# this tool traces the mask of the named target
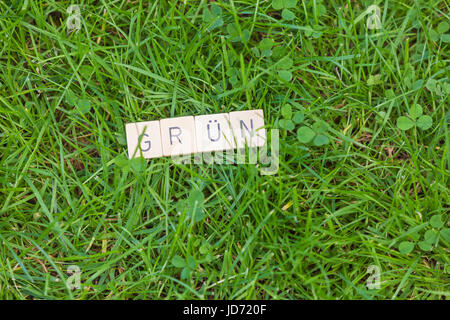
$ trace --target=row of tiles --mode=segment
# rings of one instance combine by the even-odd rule
[[[168,118],[157,121],[142,122],[126,124],[126,132],[129,158],[142,156],[146,158],[155,158],[165,156],[172,156],[203,152],[219,151],[237,148],[243,148],[246,144],[250,147],[259,147],[265,144],[266,132],[264,128],[264,115],[262,109],[208,115]]]

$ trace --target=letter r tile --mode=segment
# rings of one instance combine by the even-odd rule
[[[234,137],[238,148],[243,148],[246,143],[248,147],[259,147],[264,145],[266,140],[266,131],[264,127],[264,115],[262,109],[256,109],[258,110],[238,111],[229,113],[231,125]]]
[[[187,117],[169,118],[160,120],[162,148],[164,156],[168,156],[183,155],[197,152],[196,148],[195,127],[194,116],[185,116]]]
[[[233,138],[231,127],[229,119],[229,115],[225,113],[219,114],[195,116],[197,152],[205,152],[227,150],[235,147],[235,142]]]
[[[141,156],[141,151],[144,158],[152,158],[161,157],[162,155],[161,134],[159,121],[152,121],[148,122],[129,123],[125,125],[128,149],[128,154],[129,158],[137,157]]]

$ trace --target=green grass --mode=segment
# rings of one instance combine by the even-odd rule
[[[436,229],[430,223],[431,216],[440,215],[448,228],[449,195],[448,190],[449,167],[448,143],[449,45],[444,22],[449,22],[449,3],[443,0],[375,1],[381,8],[383,29],[366,30],[366,18],[355,21],[373,1],[297,1],[294,20],[284,21],[268,0],[216,1],[222,12],[204,1],[80,1],[82,20],[80,32],[68,34],[65,22],[70,1],[0,1],[0,297],[6,299],[441,299],[449,298],[449,243],[442,231],[429,252],[419,246],[426,231]],[[304,124],[311,125],[319,118],[327,122],[329,143],[320,147],[298,141],[296,130],[280,130],[280,168],[275,175],[261,175],[258,167],[250,164],[174,164],[170,158],[126,161],[125,123],[188,115],[195,115],[263,108],[268,129],[278,128],[282,107],[287,103],[305,112]],[[397,118],[407,115],[414,104],[420,104],[434,122],[429,130],[396,128]],[[82,289],[69,290],[65,282],[71,264],[80,267]],[[366,285],[371,264],[381,268],[381,289],[368,289]],[[185,203],[193,198],[199,199],[204,212],[194,220]],[[261,57],[260,42],[267,37],[275,42],[269,57]],[[400,252],[398,245],[406,240],[416,244],[410,253]],[[294,64],[280,67],[278,61],[287,55]]]

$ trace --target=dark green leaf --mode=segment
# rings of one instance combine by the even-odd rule
[[[222,8],[219,6],[215,4],[212,4],[211,7],[211,12],[215,18],[216,17],[217,17],[221,15],[222,13]]]
[[[186,201],[188,216],[192,218],[193,218],[194,222],[198,222],[202,220],[205,216],[203,208],[204,196],[202,192],[198,190],[192,190],[189,195],[189,196]]]
[[[424,235],[424,240],[429,243],[432,244],[436,241],[438,234],[435,230],[427,230]]]
[[[425,130],[426,130],[432,127],[433,122],[431,117],[427,115],[423,115],[425,116],[421,116],[417,121],[417,125],[420,129]]]
[[[283,117],[287,119],[291,119],[292,117],[292,106],[289,104],[285,104],[281,109],[281,113]]]
[[[434,228],[438,229],[443,227],[444,224],[442,220],[442,216],[440,215],[433,215],[430,220],[430,225]]]
[[[439,41],[440,37],[439,33],[435,30],[433,29],[432,28],[429,32],[430,39],[435,42]]]
[[[195,269],[196,265],[196,262],[194,257],[192,256],[188,256],[187,261],[187,266],[191,269]]]
[[[279,124],[280,128],[287,130],[293,130],[295,127],[293,121],[289,119],[281,119],[280,121],[279,119]]]
[[[68,105],[73,107],[78,99],[73,92],[69,89],[66,93],[65,96],[65,100]]]
[[[174,266],[178,268],[184,268],[186,265],[186,261],[181,257],[179,255],[175,255],[172,259],[171,261]]]
[[[281,14],[283,19],[289,21],[293,20],[294,18],[295,20],[295,14],[290,10],[286,8],[282,10],[282,14]]]
[[[318,121],[317,121],[313,124],[312,129],[317,133],[326,133],[328,130],[328,126],[327,122],[323,121],[324,120],[320,120]]]
[[[414,248],[414,243],[413,243],[409,241],[404,241],[399,244],[399,249],[400,253],[404,254],[408,254],[411,253]]]
[[[80,113],[85,114],[89,112],[91,108],[91,104],[89,100],[85,99],[81,99],[76,102],[76,104],[77,108]]]
[[[404,131],[408,130],[414,126],[414,122],[409,118],[404,116],[400,116],[397,120],[397,127],[402,130]]]
[[[431,245],[430,243],[426,241],[422,241],[418,243],[419,248],[423,250],[424,251],[431,251],[432,247],[432,243]]]
[[[272,49],[273,53],[272,55],[275,60],[276,58],[276,60],[286,56],[287,50],[284,46],[277,46]]]
[[[272,7],[276,10],[281,10],[284,6],[283,0],[272,0]]]
[[[297,132],[297,137],[300,142],[305,143],[309,143],[314,138],[315,134],[315,132],[310,128],[306,126],[302,126],[304,127],[300,127]]]
[[[189,279],[191,272],[191,270],[187,267],[183,268],[183,269],[181,273],[181,278],[182,280],[186,280]]]
[[[445,228],[440,231],[440,235],[443,239],[444,241],[449,242],[450,242],[450,228]]]
[[[444,34],[449,28],[450,27],[447,21],[442,21],[438,26],[437,28],[437,32],[440,34]]]
[[[295,124],[299,124],[303,122],[305,117],[305,115],[303,111],[298,111],[294,113],[293,120]]]
[[[273,40],[269,38],[263,38],[265,39],[261,40],[258,46],[261,51],[268,50],[272,49],[272,48],[274,44],[274,40]]]
[[[329,143],[329,139],[326,135],[320,134],[318,134],[314,139],[313,143],[317,146],[321,146]]]
[[[416,119],[420,117],[423,113],[423,108],[418,104],[414,104],[410,109],[409,114],[412,119]]]
[[[223,20],[221,16],[222,15],[222,11],[221,7],[215,4],[212,4],[210,8],[211,9],[206,8],[204,9],[203,14],[203,21],[208,24],[208,31],[212,31],[214,29],[223,25]]]
[[[417,90],[421,88],[422,88],[423,84],[424,84],[424,80],[422,79],[418,79],[420,80],[415,81],[412,86],[412,90]]]
[[[283,58],[277,63],[277,67],[278,67],[285,70],[290,69],[293,65],[293,60],[289,57],[287,56]]]
[[[284,70],[280,70],[279,72],[278,70],[278,75],[279,75],[281,79],[287,82],[291,81],[292,79],[292,73],[290,71]]]
[[[294,8],[296,6],[297,2],[297,0],[283,0],[283,4],[284,8]]]

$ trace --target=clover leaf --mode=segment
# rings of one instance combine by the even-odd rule
[[[404,254],[408,254],[411,253],[414,248],[414,243],[413,243],[409,241],[402,241],[399,245],[399,249],[400,253]]]
[[[292,117],[292,106],[289,104],[285,104],[281,109],[281,114],[282,114],[284,118],[289,119],[293,118]]]
[[[186,199],[186,203],[188,211],[188,215],[195,221],[193,222],[198,222],[202,220],[204,218],[205,214],[203,210],[204,198],[204,196],[202,192],[198,190],[193,189],[190,193],[188,198]]]
[[[292,79],[292,72],[287,69],[290,69],[293,65],[293,60],[287,56],[281,59],[276,63],[276,67],[280,69],[278,72],[279,77],[283,80],[287,82],[291,81]]]
[[[439,229],[443,227],[444,223],[443,223],[441,215],[433,215],[430,220],[430,225],[434,228]]]
[[[310,142],[315,136],[315,132],[310,128],[306,126],[303,126],[299,128],[297,132],[297,137],[300,142],[305,143],[305,144]]]
[[[409,114],[412,119],[416,119],[420,117],[423,113],[423,109],[420,105],[416,104],[410,108]]]
[[[186,266],[186,262],[183,258],[178,255],[175,255],[172,259],[171,261],[173,266],[177,267],[178,268],[184,268]]]
[[[286,8],[282,10],[282,17],[283,19],[288,21],[296,19],[295,18],[295,14],[290,10]]]
[[[446,92],[448,93],[446,89],[446,83],[442,83],[442,85],[436,80],[431,78],[429,79],[428,79],[425,86],[430,92],[434,92],[436,95],[441,96]]]
[[[237,27],[233,24],[229,24],[226,28],[229,35],[229,37],[231,40],[231,42],[238,42],[247,43],[250,38],[250,31],[247,29],[241,30],[242,34],[242,38]]]
[[[89,112],[91,108],[91,104],[89,100],[85,99],[80,99],[75,103],[77,108],[80,113],[85,114]]]
[[[263,41],[262,39],[258,45],[259,50],[261,51],[261,55],[264,57],[270,57],[272,54],[272,49],[275,43],[272,39],[268,38],[264,38]]]
[[[430,229],[431,230],[427,230],[424,235],[424,241],[428,242],[428,243],[432,244],[436,241],[438,236],[438,232],[434,230]]]
[[[231,67],[226,73],[226,74],[229,78],[229,82],[231,83],[233,87],[236,87],[239,83],[239,70],[235,67]]]
[[[424,115],[419,118],[416,123],[419,128],[423,130],[427,130],[427,129],[431,128],[433,122],[431,117],[427,115]]]
[[[189,196],[185,199],[177,201],[176,208],[177,211],[180,215],[182,212],[186,212],[187,216],[195,222],[199,222],[205,217],[205,213],[203,209],[204,203],[204,195],[200,190],[192,189],[189,194]]]
[[[305,113],[302,111],[298,111],[296,112],[295,112],[293,117],[292,120],[293,120],[295,124],[299,124],[302,123],[305,117]]]
[[[420,241],[418,244],[419,248],[423,250],[424,251],[431,251],[432,249],[432,244],[426,241]]]
[[[285,20],[292,20],[295,18],[295,14],[290,10],[288,9],[296,7],[297,1],[298,0],[273,0],[272,3],[272,7],[276,10],[282,10],[282,18]]]
[[[191,273],[196,267],[197,264],[195,258],[191,256],[189,256],[185,259],[178,255],[175,255],[172,259],[171,261],[173,266],[177,268],[182,268],[181,275],[181,279],[185,280],[188,279]]]
[[[281,70],[277,72],[279,73],[278,74],[281,79],[287,82],[291,81],[292,79],[292,72],[285,70]]]
[[[329,137],[325,134],[328,130],[328,124],[324,121],[316,121],[312,126],[312,128],[305,126],[300,127],[297,132],[297,137],[300,142],[304,143],[308,143],[312,142],[315,146],[322,146],[330,142]]]
[[[410,108],[409,117],[405,116],[400,116],[397,120],[397,127],[402,130],[406,131],[410,129],[415,125],[422,130],[426,130],[432,127],[433,122],[431,117],[427,115],[423,115],[423,109],[420,105],[416,104]]]
[[[443,239],[445,241],[450,242],[450,228],[445,228],[440,231],[440,235]]]
[[[313,143],[317,146],[321,146],[329,143],[329,139],[326,135],[320,134],[318,134],[314,139]]]
[[[294,129],[296,127],[291,119],[282,119],[280,120],[279,121],[279,125],[282,129],[289,130],[289,131]]]
[[[409,118],[405,116],[400,116],[397,120],[397,127],[402,130],[404,131],[408,130],[414,126],[414,121],[413,121]]]
[[[211,4],[210,8],[206,7],[204,8],[203,13],[203,20],[208,26],[206,30],[211,31],[216,28],[220,27],[224,24],[222,16],[222,11],[221,7],[215,4]]]

